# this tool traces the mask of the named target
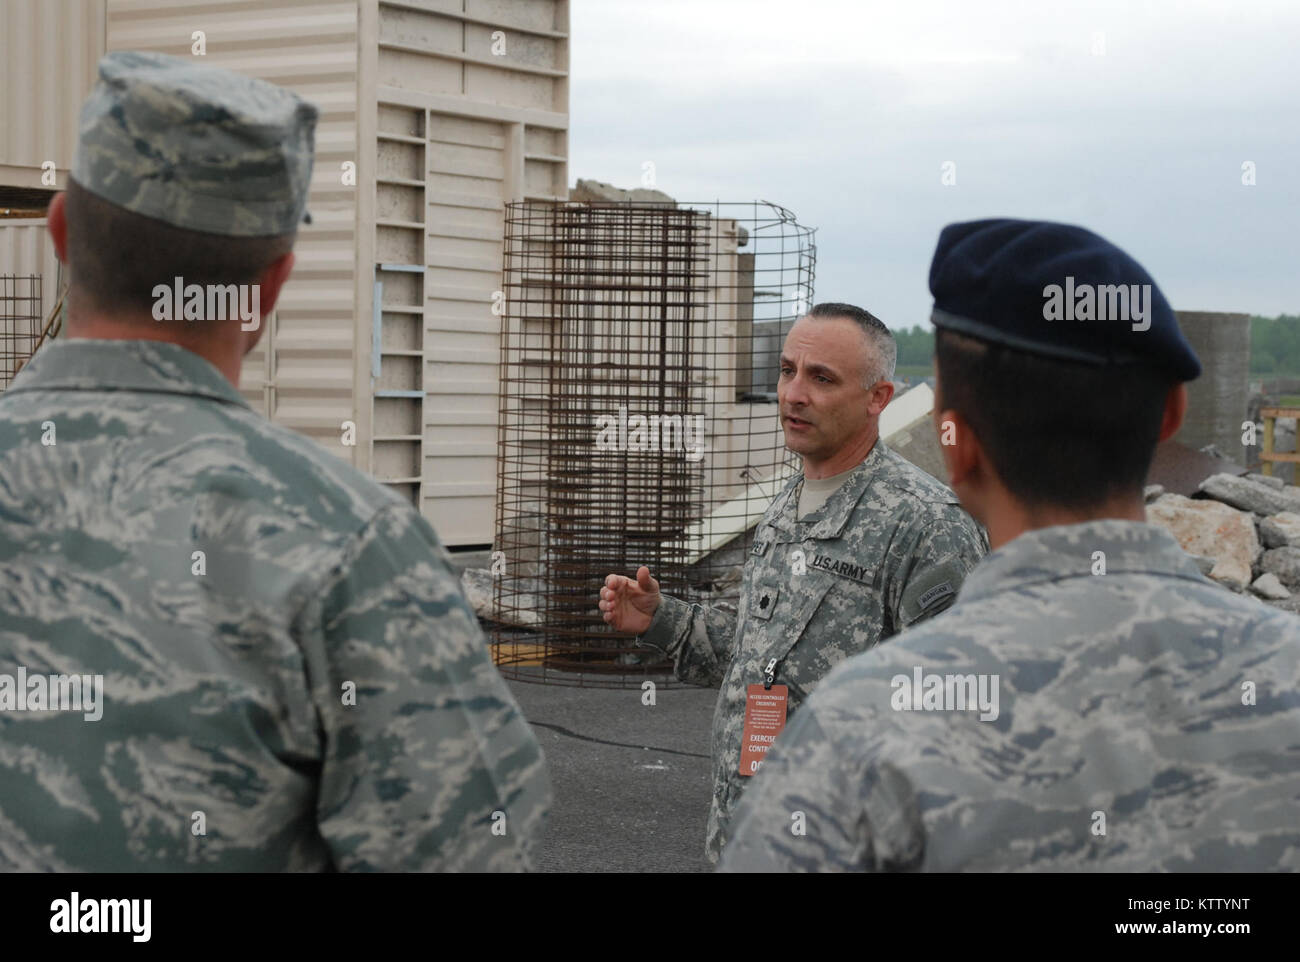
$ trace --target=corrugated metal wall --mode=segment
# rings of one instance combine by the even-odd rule
[[[95,81],[95,66],[104,49],[104,0],[0,0],[0,184],[7,186],[40,187],[40,164],[52,159],[58,171],[58,187],[64,186],[66,169],[71,165],[79,106]]]
[[[376,159],[373,263],[383,302],[374,323],[381,348],[375,363],[374,472],[411,496],[449,545],[490,544],[494,535],[499,405],[500,317],[493,313],[493,296],[501,287],[504,204],[515,199],[567,197],[568,57],[569,10],[567,0],[379,0],[363,34],[363,48],[375,58],[363,73],[366,98],[378,104],[371,150]]]
[[[356,262],[357,187],[343,182],[342,163],[357,161],[357,3],[280,0],[273,2],[161,2],[157,0],[108,0],[107,49],[143,49],[191,57],[195,30],[204,33],[207,64],[235,70],[287,87],[316,104],[321,112],[316,135],[317,150],[309,204],[314,222],[301,228],[296,248],[296,268],[257,350],[245,360],[240,388],[252,403],[275,421],[305,433],[341,457],[365,469],[368,446],[363,434],[352,447],[344,444],[343,422],[356,420],[359,346]]]

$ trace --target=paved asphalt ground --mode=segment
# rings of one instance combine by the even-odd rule
[[[712,870],[704,855],[705,824],[711,793],[709,766],[709,736],[717,690],[682,686],[656,689],[656,705],[643,706],[640,688],[616,689],[582,688],[510,680],[509,685],[544,750],[555,796],[536,869],[545,872],[703,872]]]

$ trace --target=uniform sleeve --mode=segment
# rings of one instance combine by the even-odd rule
[[[492,661],[482,632],[463,598],[433,528],[404,504],[382,509],[352,541],[303,625],[310,682],[322,732],[323,756],[317,811],[318,827],[340,870],[413,871],[505,871],[529,869],[550,800],[550,788],[540,747]]]
[[[920,512],[901,541],[891,546],[892,562],[884,589],[884,601],[893,634],[935,616],[952,605],[965,578],[990,549],[983,527],[957,505],[937,505],[930,511]]]
[[[838,872],[913,871],[921,866],[926,841],[915,796],[906,777],[892,766],[872,761],[873,747],[863,739],[860,716],[846,715],[846,738],[832,738],[826,731],[836,725],[834,711],[818,714],[819,691],[779,737],[741,800],[718,870],[726,872]]]
[[[691,604],[663,595],[650,625],[638,640],[638,644],[659,649],[673,659],[675,675],[684,682],[710,687],[720,687],[732,657],[737,627],[737,615],[719,607]]]

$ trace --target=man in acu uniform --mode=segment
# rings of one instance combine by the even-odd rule
[[[1166,530],[1144,523],[1143,485],[1157,441],[1175,434],[1187,408],[1185,383],[1201,371],[1165,299],[1143,267],[1114,245],[1080,227],[1009,219],[952,224],[941,233],[931,270],[938,377],[936,418],[953,487],[966,507],[987,526],[994,550],[971,574],[948,613],[838,667],[779,740],[743,803],[722,868],[729,870],[968,870],[1247,871],[1300,869],[1300,619],[1210,583]],[[1074,320],[1059,320],[1060,297],[1074,291]]]
[[[599,604],[605,620],[620,630],[640,633],[641,644],[659,648],[674,659],[676,675],[686,682],[721,687],[713,722],[713,797],[708,819],[706,856],[715,862],[726,837],[728,817],[785,712],[793,714],[834,665],[947,608],[966,575],[988,548],[985,533],[960,507],[952,491],[892,451],[879,438],[879,416],[892,397],[896,345],[887,328],[868,312],[848,304],[818,304],[789,331],[780,360],[779,407],[787,446],[803,457],[803,470],[777,495],[758,525],[743,575],[738,612],[689,604],[662,594],[644,565],[634,578],[608,575]],[[775,711],[775,722],[758,718],[754,709]]]
[[[101,60],[99,84],[84,106],[69,190],[50,205],[50,232],[71,276],[66,336],[39,351],[0,402],[0,870],[514,870],[528,867],[551,794],[539,747],[499,675],[435,533],[408,503],[317,446],[253,413],[236,388],[242,358],[262,334],[262,318],[194,317],[162,299],[173,285],[243,285],[258,292],[262,317],[271,310],[290,271],[310,181],[316,108],[283,89],[186,59],[119,51]],[[90,722],[81,711],[22,711],[12,685],[23,675],[103,675],[102,718]]]

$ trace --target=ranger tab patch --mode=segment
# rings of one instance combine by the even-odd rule
[[[918,599],[918,605],[921,610],[925,610],[935,603],[955,593],[955,590],[951,582],[946,581],[929,589],[920,595]]]

